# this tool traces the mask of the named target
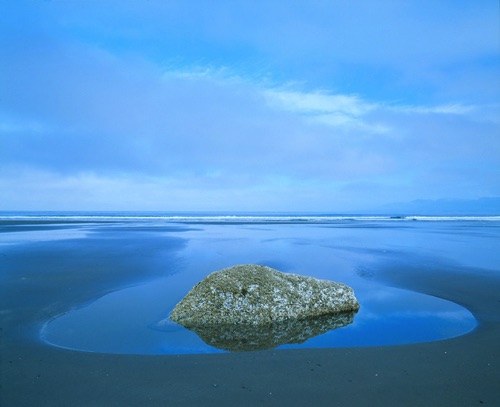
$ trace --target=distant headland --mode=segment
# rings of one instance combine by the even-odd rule
[[[396,213],[410,215],[476,215],[489,216],[500,215],[500,197],[485,197],[471,200],[461,199],[448,199],[428,200],[420,199],[407,202],[386,204],[373,210],[380,214],[392,214]]]

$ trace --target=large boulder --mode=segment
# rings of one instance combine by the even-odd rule
[[[344,284],[293,274],[283,273],[266,266],[254,265],[239,265],[212,273],[196,285],[176,306],[170,315],[170,319],[190,329],[210,327],[215,324],[235,324],[254,325],[267,324],[290,320],[300,320],[344,313],[353,313],[359,309],[359,304],[352,289]]]

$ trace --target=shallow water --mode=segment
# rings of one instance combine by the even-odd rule
[[[157,354],[204,353],[218,352],[220,350],[203,342],[195,333],[175,324],[165,327],[159,323],[167,316],[175,304],[167,299],[174,297],[176,286],[182,285],[170,278],[115,292],[103,297],[86,307],[72,311],[49,322],[43,332],[43,339],[54,345],[79,350],[108,353]],[[282,345],[280,348],[314,347],[318,348],[385,345],[421,342],[439,340],[460,335],[472,330],[476,324],[475,319],[469,311],[458,305],[448,301],[409,291],[380,286],[375,286],[375,293],[370,294],[366,291],[358,296],[362,308],[355,316],[352,324],[309,339],[303,344]]]
[[[491,249],[498,240],[498,228],[494,229],[495,223],[484,224],[461,222],[400,222],[372,220],[332,224],[270,223],[223,224],[191,223],[189,227],[158,224],[131,223],[95,226],[94,240],[82,238],[78,244],[97,244],[104,236],[109,245],[115,238],[118,245],[127,235],[132,257],[146,268],[159,267],[165,270],[163,277],[108,294],[84,307],[70,311],[48,322],[41,333],[45,341],[56,346],[94,352],[146,354],[210,353],[223,351],[205,343],[197,334],[179,326],[161,324],[178,301],[199,281],[213,271],[234,265],[248,263],[263,264],[284,271],[342,282],[353,287],[361,306],[352,324],[311,338],[300,344],[284,344],[278,348],[317,348],[388,345],[434,341],[465,334],[476,327],[476,321],[469,311],[457,304],[431,296],[386,286],[377,282],[377,270],[398,263],[403,259],[415,266],[428,267],[427,262],[437,262],[448,267],[469,266],[479,260],[479,267],[487,267],[498,262],[498,254],[492,254]],[[160,243],[154,254],[142,257],[140,251],[134,252],[134,242],[145,237]],[[165,236],[184,240],[175,249],[175,256],[166,246]],[[117,257],[116,265],[123,261]]]

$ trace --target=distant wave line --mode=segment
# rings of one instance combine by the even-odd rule
[[[83,215],[47,214],[9,214],[7,215],[0,215],[0,221],[41,221],[75,222],[132,221],[162,221],[170,223],[283,223],[321,223],[354,222],[358,221],[365,222],[379,222],[383,221],[394,222],[419,221],[433,222],[446,221],[479,221],[496,222],[500,221],[500,216],[425,216],[421,215],[411,216],[365,215],[158,215],[88,214]]]

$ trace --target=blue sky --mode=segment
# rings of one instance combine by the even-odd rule
[[[497,0],[268,1],[56,0],[0,0],[0,210],[191,210],[352,212],[389,203],[425,199],[473,199],[500,195],[500,49],[499,4]]]

